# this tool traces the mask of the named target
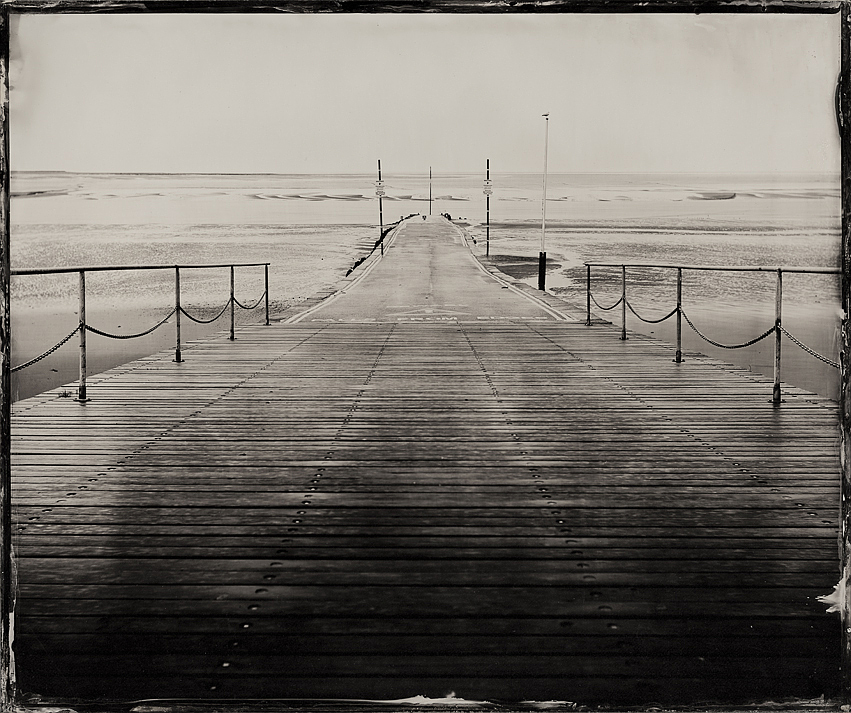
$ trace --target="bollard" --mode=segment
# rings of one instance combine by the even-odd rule
[[[88,402],[86,386],[87,358],[86,335],[87,337],[86,320],[86,300],[85,271],[79,270],[79,312],[80,332],[79,349],[80,347],[79,368],[79,377],[78,396],[76,400],[81,403]]]
[[[235,338],[234,330],[235,316],[235,289],[234,266],[230,265],[230,334],[229,338],[232,342]]]
[[[682,318],[682,268],[677,268],[677,296],[676,331],[677,335],[676,348],[675,363],[682,363],[682,330],[681,326]]]
[[[627,340],[626,327],[627,312],[626,295],[626,266],[622,264],[622,294],[621,298],[622,302],[622,331],[620,339],[623,340]]]
[[[539,264],[538,285],[538,289],[545,292],[546,272],[546,252],[539,252]]]
[[[589,263],[586,267],[586,316],[587,314],[586,322],[586,326],[591,326],[592,322],[591,321],[591,266]]]
[[[774,378],[772,403],[776,405],[782,403],[780,382],[781,368],[781,338],[782,334],[781,329],[782,293],[782,270],[778,268],[777,273],[776,289],[775,312],[775,343],[774,366]]]
[[[180,278],[179,267],[175,265],[175,305],[176,327],[176,341],[174,362],[179,363],[183,362],[181,352],[181,311],[180,288]]]
[[[267,263],[264,267],[265,295],[265,321],[266,327],[270,325],[269,297],[269,266]]]

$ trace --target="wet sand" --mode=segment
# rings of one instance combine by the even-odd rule
[[[486,261],[495,266],[502,272],[517,279],[526,280],[534,277],[537,287],[537,279],[539,267],[539,258],[535,256],[519,256],[513,255],[497,254],[492,256]],[[549,274],[558,270],[562,267],[562,264],[552,259],[548,255],[547,260],[547,272]]]

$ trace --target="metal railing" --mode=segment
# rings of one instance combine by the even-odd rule
[[[12,368],[12,372],[20,371],[42,360],[54,352],[79,333],[79,380],[77,401],[84,403],[89,400],[87,396],[87,347],[86,338],[88,331],[107,338],[125,340],[146,336],[165,324],[171,317],[175,315],[175,362],[180,363],[184,361],[181,350],[181,314],[197,324],[210,324],[218,320],[230,307],[230,325],[229,340],[235,340],[235,306],[248,310],[254,309],[265,299],[265,324],[270,325],[269,304],[269,263],[235,263],[229,264],[173,265],[113,266],[78,267],[11,270],[11,276],[25,276],[78,273],[79,277],[79,322],[72,332],[39,356]],[[133,334],[112,334],[88,325],[86,315],[86,274],[93,272],[141,271],[142,270],[174,270],[175,277],[174,288],[175,300],[173,309],[160,321],[145,331]],[[190,269],[217,269],[230,268],[230,297],[221,310],[213,319],[202,319],[192,315],[181,305],[180,271]],[[252,305],[243,305],[235,298],[235,268],[260,267],[264,267],[264,294]]]
[[[784,333],[792,342],[811,355],[828,365],[838,369],[840,364],[820,354],[806,345],[782,326],[782,286],[784,273],[834,275],[841,275],[841,270],[834,268],[800,267],[718,266],[694,265],[678,265],[651,263],[634,263],[586,262],[586,325],[591,326],[591,301],[602,311],[610,311],[621,305],[621,340],[626,340],[627,309],[641,321],[650,324],[657,324],[676,316],[676,342],[675,363],[682,363],[682,322],[683,318],[700,338],[716,347],[727,349],[738,349],[750,346],[774,334],[774,378],[772,400],[774,404],[781,404],[781,337]],[[773,326],[760,335],[744,343],[731,345],[723,344],[712,340],[699,331],[682,307],[682,276],[684,271],[757,272],[772,273],[776,274],[775,293],[775,316]],[[627,297],[627,268],[652,268],[677,270],[677,296],[676,307],[663,317],[656,319],[647,319],[641,316],[630,303]],[[621,268],[621,295],[617,302],[607,307],[601,306],[591,294],[591,267]]]

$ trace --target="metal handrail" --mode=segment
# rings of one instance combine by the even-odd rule
[[[270,266],[266,263],[239,263],[205,264],[161,265],[133,265],[111,266],[87,266],[56,268],[40,268],[11,270],[10,275],[29,275],[52,274],[106,271],[164,270],[177,268],[186,269],[196,269]]]
[[[227,263],[221,264],[102,266],[20,269],[9,271],[12,276],[24,276],[77,273],[79,277],[79,325],[69,336],[40,356],[12,369],[16,371],[38,362],[56,350],[71,338],[75,332],[79,332],[79,346],[80,350],[78,395],[76,401],[83,403],[88,402],[86,381],[87,375],[87,351],[86,336],[89,331],[109,337],[119,339],[134,338],[148,334],[163,325],[171,315],[175,315],[176,335],[174,363],[183,363],[181,348],[181,313],[194,320],[181,306],[180,287],[180,269],[195,269],[230,268],[230,296],[225,306],[216,318],[217,320],[230,306],[230,325],[229,340],[235,340],[235,306],[239,305],[242,309],[249,309],[238,302],[235,297],[235,267],[264,267],[265,292],[251,309],[257,306],[265,299],[265,325],[270,325],[269,300],[269,263]],[[171,313],[152,328],[136,335],[111,335],[91,327],[86,321],[86,274],[90,272],[119,271],[139,271],[142,270],[175,270],[175,305]]]
[[[701,265],[684,265],[661,263],[629,263],[615,262],[585,262],[586,266],[610,267],[651,268],[658,268],[692,270],[717,271],[752,272],[768,272],[775,273],[779,270],[788,273],[817,274],[841,274],[841,270],[837,268],[829,268],[794,266],[733,266]]]
[[[628,307],[640,320],[652,323],[658,323],[676,315],[676,342],[675,363],[682,363],[682,322],[683,316],[691,328],[704,340],[718,347],[729,349],[743,348],[755,344],[773,333],[775,337],[774,356],[774,377],[772,403],[778,404],[782,403],[780,382],[781,370],[781,337],[783,333],[794,343],[805,351],[828,365],[839,368],[839,364],[816,352],[791,335],[782,325],[782,273],[839,275],[843,272],[837,268],[786,266],[778,267],[748,266],[681,265],[660,263],[585,262],[586,270],[586,326],[592,326],[591,311],[591,267],[621,268],[621,294],[619,300],[612,307],[600,309],[613,309],[621,304],[622,310],[621,340],[627,340],[626,323]],[[724,345],[711,340],[699,331],[685,313],[682,306],[682,270],[705,271],[752,272],[774,273],[776,277],[775,298],[775,317],[773,326],[758,337],[738,345]],[[627,299],[627,268],[656,268],[677,270],[677,299],[676,308],[659,320],[646,320],[637,313]]]

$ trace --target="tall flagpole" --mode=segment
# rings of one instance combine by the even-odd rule
[[[430,166],[429,173],[429,215],[432,216],[432,169]]]
[[[545,243],[546,221],[547,181],[548,132],[548,120],[549,114],[545,113],[545,144],[544,159],[543,182],[542,213],[541,247],[539,255],[539,267],[538,290],[545,290],[546,274],[546,247]]]

